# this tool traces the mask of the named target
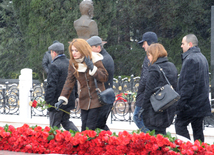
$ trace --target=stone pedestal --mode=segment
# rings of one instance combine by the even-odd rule
[[[31,108],[29,104],[30,100],[30,90],[32,87],[32,69],[26,68],[25,68],[21,70],[21,75],[19,77],[19,95],[20,111],[20,118],[23,119],[30,119],[31,117]]]

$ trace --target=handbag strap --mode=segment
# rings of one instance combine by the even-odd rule
[[[168,84],[171,85],[169,81],[168,80],[168,79],[165,74],[165,73],[162,68],[158,65],[157,65],[162,73]]]
[[[94,82],[96,87],[96,91],[99,96],[99,93],[102,91],[98,88],[97,81],[94,77]]]

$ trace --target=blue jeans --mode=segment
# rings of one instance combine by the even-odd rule
[[[139,120],[138,115],[139,111],[141,108],[142,107],[135,106],[135,109],[133,115],[133,119],[138,128],[141,129],[142,132],[146,133],[146,132],[150,130],[146,128],[143,121],[142,114],[140,119]]]

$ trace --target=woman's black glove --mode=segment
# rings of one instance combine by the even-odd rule
[[[89,56],[87,57],[85,56],[84,60],[89,69],[91,69],[91,72],[93,70],[94,66],[93,62],[91,61]]]
[[[57,111],[59,111],[59,107],[61,107],[64,101],[65,100],[59,100],[56,104],[55,102],[55,107]]]

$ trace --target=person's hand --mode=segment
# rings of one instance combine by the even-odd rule
[[[92,60],[91,62],[89,55],[87,58],[85,55],[84,59],[84,63],[85,62],[89,69],[93,70],[94,66]]]
[[[55,102],[55,107],[57,111],[59,111],[59,107],[61,107],[64,101],[65,100],[59,100],[56,104]]]

